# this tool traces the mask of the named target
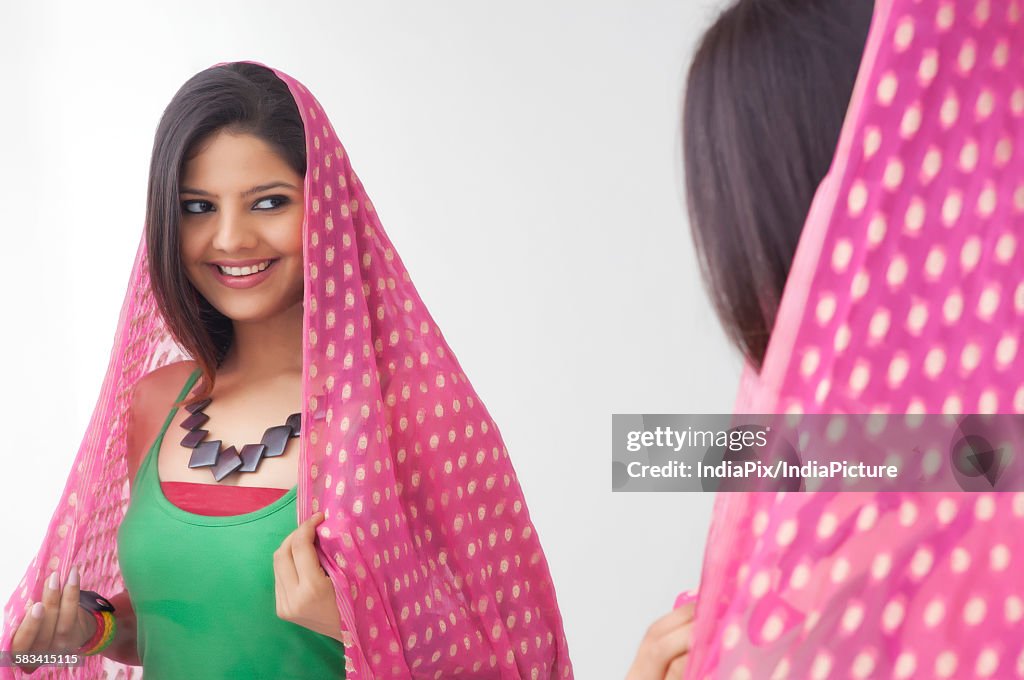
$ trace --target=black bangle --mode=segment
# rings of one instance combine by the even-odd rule
[[[116,610],[108,600],[94,591],[84,590],[80,590],[79,605],[89,611],[94,612],[113,612]]]

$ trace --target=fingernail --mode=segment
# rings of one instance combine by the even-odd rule
[[[68,585],[72,585],[79,586],[79,574],[77,565],[75,565],[71,568],[67,582]]]
[[[32,606],[31,612],[31,616],[36,619],[41,619],[43,616],[44,608],[42,603],[39,602]]]
[[[49,588],[52,590],[57,590],[59,585],[58,580],[58,575],[55,570],[51,575],[49,582]]]

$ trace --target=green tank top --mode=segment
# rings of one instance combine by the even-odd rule
[[[273,553],[298,525],[295,508],[297,485],[279,499],[255,511],[234,516],[207,516],[191,513],[172,504],[161,491],[157,468],[157,451],[178,408],[173,408],[137,473],[128,509],[118,531],[117,540],[121,573],[137,618],[137,648],[146,680],[225,679],[272,680],[344,678],[344,643],[277,617]],[[196,369],[177,398],[184,399],[201,373]]]

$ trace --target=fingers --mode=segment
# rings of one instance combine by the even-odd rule
[[[323,512],[317,512],[288,535],[273,555],[273,565],[275,576],[275,597],[277,605],[277,616],[284,618],[290,617],[291,605],[288,600],[288,593],[294,593],[303,580],[307,581],[317,574],[317,570],[326,575],[320,566],[314,547],[316,525],[323,521]]]
[[[678,607],[651,624],[642,640],[628,678],[637,680],[650,678],[680,680],[673,676],[681,666],[680,656],[688,655],[692,642],[691,637],[694,609],[692,604]]]
[[[698,589],[691,589],[682,592],[678,595],[672,608],[676,608],[688,603],[696,601],[698,594]]]
[[[693,620],[696,603],[692,602],[680,606],[674,609],[667,614],[658,619],[648,628],[647,637],[659,637],[663,635],[667,632],[678,628],[682,625]]]
[[[689,658],[689,654],[685,654],[672,661],[665,675],[665,680],[683,680],[686,666]]]
[[[72,639],[77,631],[80,590],[78,583],[79,578],[77,566],[73,566],[69,574],[68,580],[60,597],[60,605],[53,640],[53,644],[56,650],[70,649],[78,646],[78,642]]]
[[[25,611],[24,619],[13,637],[12,642],[11,650],[15,652],[26,652],[31,649],[40,630],[43,618],[44,608],[42,603],[33,603],[30,601],[28,606]]]
[[[318,524],[323,521],[323,512],[317,512],[299,526],[293,534],[290,543],[293,562],[297,573],[299,584],[302,585],[313,579],[321,580],[325,573],[320,564],[314,545],[316,535],[315,531]]]
[[[688,653],[691,647],[691,634],[692,624],[686,623],[680,627],[667,632],[655,641],[654,653],[661,662],[667,664],[681,655]]]
[[[279,572],[275,557],[275,563],[274,567],[275,575],[275,591],[276,613],[279,618],[286,618],[290,610],[290,606],[287,600]]]
[[[56,572],[46,579],[43,588],[43,600],[34,604],[30,601],[22,621],[12,639],[11,651],[52,653],[68,651],[79,644],[74,638],[78,628],[79,598],[80,589],[77,566],[72,566],[66,586],[62,589]],[[32,672],[39,666],[21,666],[24,672]]]
[[[276,580],[280,581],[282,587],[287,591],[291,590],[297,587],[298,583],[298,577],[292,554],[291,543],[295,536],[295,532],[291,532],[285,539],[277,550],[273,553],[273,562]]]
[[[47,652],[56,651],[53,647],[53,636],[60,607],[60,590],[59,575],[55,570],[44,584],[42,601],[44,612],[39,631],[30,649],[33,652]]]

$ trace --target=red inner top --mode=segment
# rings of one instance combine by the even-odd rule
[[[161,488],[166,498],[174,505],[183,510],[196,514],[211,516],[225,516],[242,514],[252,512],[272,503],[286,494],[290,490],[278,488],[237,486],[189,482],[161,481]]]

